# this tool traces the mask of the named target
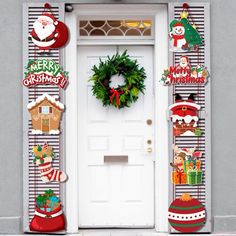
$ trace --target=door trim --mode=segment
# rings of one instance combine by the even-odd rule
[[[75,6],[75,10],[71,13],[66,13],[66,23],[70,29],[70,42],[65,49],[65,69],[70,72],[70,84],[66,91],[66,106],[67,110],[66,125],[66,171],[69,177],[66,187],[66,201],[67,229],[68,233],[78,233],[78,193],[77,189],[78,183],[77,133],[77,100],[78,96],[77,91],[77,16],[81,15],[93,15],[96,11],[96,14],[105,15],[119,15],[121,11],[124,14],[131,12],[136,15],[149,14],[153,16],[155,20],[154,61],[154,79],[155,111],[155,140],[160,140],[155,143],[155,152],[156,154],[155,163],[155,229],[159,232],[168,232],[168,222],[167,218],[168,208],[169,171],[168,154],[168,124],[166,111],[168,107],[168,88],[159,84],[159,79],[163,70],[168,67],[168,24],[167,5],[162,4],[132,5],[124,4],[126,5],[116,5],[116,7],[109,5],[81,5]]]

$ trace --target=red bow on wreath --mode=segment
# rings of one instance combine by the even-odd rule
[[[119,107],[120,105],[120,95],[124,93],[123,92],[119,92],[119,91],[114,89],[113,87],[110,91],[111,95],[110,96],[110,102],[112,103],[113,102],[113,98],[116,97],[116,106]]]

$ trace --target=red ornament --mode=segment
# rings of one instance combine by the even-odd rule
[[[201,202],[194,198],[192,198],[189,194],[185,193],[179,198],[174,200],[170,206],[169,208],[168,217],[169,222],[174,229],[180,232],[186,233],[190,233],[198,231],[199,229],[203,227],[206,221],[206,212],[204,207]]]
[[[63,46],[67,43],[68,39],[68,29],[66,25],[62,22],[57,20],[55,18],[50,10],[50,5],[46,3],[44,12],[39,16],[33,24],[33,28],[29,35],[32,40],[32,41],[42,52],[50,50],[50,49],[59,48]]]

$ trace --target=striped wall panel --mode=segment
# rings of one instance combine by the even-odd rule
[[[62,121],[60,126],[61,134],[59,135],[38,135],[32,134],[32,123],[27,108],[27,104],[35,99],[44,93],[47,93],[52,96],[58,95],[60,102],[64,103],[63,93],[57,86],[47,85],[39,85],[35,87],[23,88],[23,101],[24,133],[24,165],[26,170],[24,176],[24,231],[29,232],[29,223],[34,216],[35,206],[35,197],[48,189],[52,189],[60,198],[63,203],[63,186],[56,182],[46,183],[41,182],[40,173],[37,166],[33,162],[32,149],[34,145],[38,144],[42,145],[46,142],[53,147],[56,157],[52,164],[54,168],[63,170],[63,122],[65,114],[62,114]],[[39,54],[36,46],[28,39],[28,35],[31,31],[35,20],[41,15],[44,9],[43,4],[35,3],[24,4],[23,12],[25,28],[23,37],[24,46],[23,53],[23,59],[24,67],[26,66],[29,59],[51,59],[63,66],[62,50],[57,49],[50,50],[50,54]],[[63,20],[64,16],[64,4],[51,4],[51,10],[56,19]]]
[[[203,153],[201,160],[201,164],[203,172],[203,181],[202,185],[191,186],[187,185],[176,185],[170,184],[171,187],[170,202],[179,197],[186,192],[201,201],[206,208],[207,214],[207,222],[200,232],[211,232],[211,215],[210,211],[211,209],[209,199],[210,191],[209,180],[210,176],[208,170],[210,174],[210,169],[209,160],[210,162],[209,150],[206,150],[206,143],[209,142],[210,136],[206,127],[206,114],[209,113],[208,108],[209,104],[208,97],[209,89],[205,89],[211,84],[208,82],[207,86],[203,85],[173,85],[169,90],[169,104],[174,104],[175,94],[178,93],[185,99],[192,93],[196,94],[195,101],[197,104],[201,105],[200,119],[197,126],[203,131],[203,135],[199,137],[174,137],[172,133],[172,124],[170,124],[170,162],[173,162],[174,152],[173,154],[172,145],[174,144],[180,147],[197,147],[197,149]],[[192,66],[196,66],[198,63],[209,67],[209,60],[205,59],[210,57],[207,53],[206,47],[209,47],[209,41],[205,41],[205,37],[210,31],[205,19],[209,17],[208,4],[195,3],[190,5],[189,12],[192,19],[197,28],[198,31],[203,39],[203,44],[197,52],[189,52],[181,53],[177,52],[173,53],[169,52],[169,65],[178,65],[180,57],[184,55],[189,57],[190,62]],[[178,3],[169,4],[169,22],[174,19],[179,20],[180,18],[180,13],[183,11],[182,4]],[[171,232],[176,232],[176,231],[171,228]],[[173,171],[171,167],[169,171]]]

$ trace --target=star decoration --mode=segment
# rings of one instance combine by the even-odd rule
[[[189,17],[188,16],[188,12],[184,11],[181,13],[180,12],[181,19]]]

